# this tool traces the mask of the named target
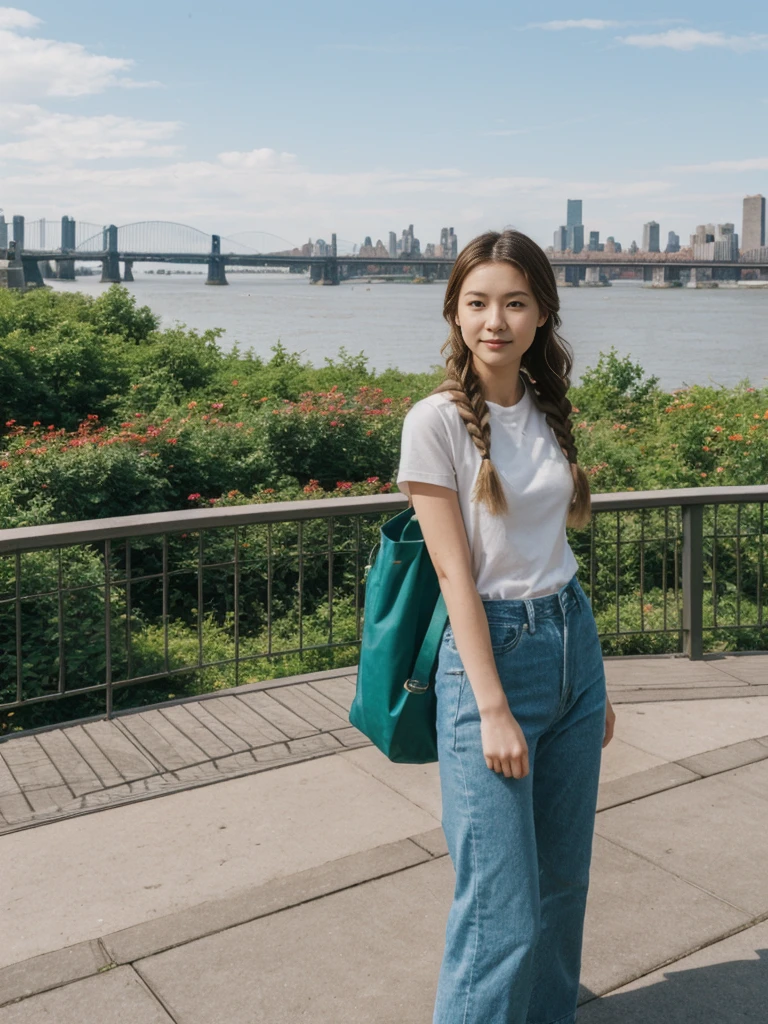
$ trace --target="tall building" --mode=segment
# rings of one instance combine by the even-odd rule
[[[743,250],[758,248],[766,244],[765,220],[766,216],[766,199],[760,194],[744,197],[743,204],[742,237],[741,242]]]
[[[390,258],[396,258],[398,253],[397,252],[397,237],[395,231],[389,231],[389,243],[388,248]]]
[[[645,252],[660,252],[660,228],[658,222],[652,221],[645,224],[643,230],[643,243],[642,247]]]
[[[668,236],[668,240],[665,252],[670,253],[680,252],[680,236],[673,231],[669,231]]]
[[[589,236],[589,242],[588,247],[589,251],[600,251],[599,231],[590,231]]]
[[[567,247],[575,253],[582,251],[584,244],[584,232],[582,218],[582,200],[577,200],[567,199],[567,216],[566,220],[567,234]]]
[[[554,233],[553,248],[555,252],[563,252],[567,248],[568,238],[568,231],[567,226],[561,225],[556,229]]]
[[[8,225],[5,219],[4,215],[0,214],[0,249],[5,250],[8,246]]]
[[[444,258],[455,259],[458,254],[458,249],[457,236],[455,235],[453,227],[441,228],[440,242],[442,257]]]

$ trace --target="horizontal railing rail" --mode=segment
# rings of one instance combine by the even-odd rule
[[[350,666],[361,641],[365,565],[382,523],[408,505],[405,494],[392,493],[361,497],[315,499],[168,512],[0,530],[0,720],[19,709],[105,691],[105,717],[113,717],[113,694],[122,687],[165,682],[215,669],[239,686],[244,669],[260,660],[344,652]],[[579,575],[599,619],[601,640],[624,651],[634,643],[640,653],[650,653],[675,639],[678,654],[701,660],[708,632],[718,643],[741,630],[756,638],[751,649],[764,649],[764,512],[768,485],[593,493],[591,522],[582,530],[570,530],[569,540],[579,563]]]

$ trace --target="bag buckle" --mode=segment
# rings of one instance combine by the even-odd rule
[[[430,684],[428,680],[425,684],[417,679],[407,678],[404,684],[404,688],[413,693],[423,693],[427,691]]]

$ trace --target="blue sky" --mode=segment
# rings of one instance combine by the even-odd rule
[[[461,245],[480,231],[512,224],[546,246],[565,217],[565,198],[583,198],[585,227],[629,244],[649,218],[680,233],[683,243],[698,223],[734,221],[740,231],[742,196],[768,190],[768,6],[711,2],[575,5],[496,2],[305,2],[138,0],[124,2],[32,0],[20,7],[0,6],[0,204],[6,215],[59,218],[64,213],[95,223],[166,219],[225,234],[246,230],[270,231],[297,244],[309,237],[382,238],[412,223],[422,243],[438,240],[441,226],[454,225]]]

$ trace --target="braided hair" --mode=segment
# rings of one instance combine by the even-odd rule
[[[574,482],[574,493],[566,522],[567,527],[581,528],[589,523],[591,516],[591,495],[588,477],[578,462],[571,421],[572,404],[567,396],[573,359],[569,344],[560,335],[559,299],[553,269],[543,250],[525,234],[514,230],[488,231],[469,242],[456,259],[446,288],[443,315],[452,328],[440,354],[447,353],[444,378],[431,393],[446,393],[455,404],[470,436],[481,456],[481,464],[472,497],[473,501],[484,502],[493,516],[506,513],[508,506],[500,478],[491,458],[490,413],[479,378],[474,369],[473,354],[464,341],[456,320],[460,290],[465,276],[482,262],[507,262],[518,268],[525,276],[542,313],[548,311],[546,322],[537,329],[533,342],[521,359],[521,371],[532,400],[543,413],[569,463]]]

